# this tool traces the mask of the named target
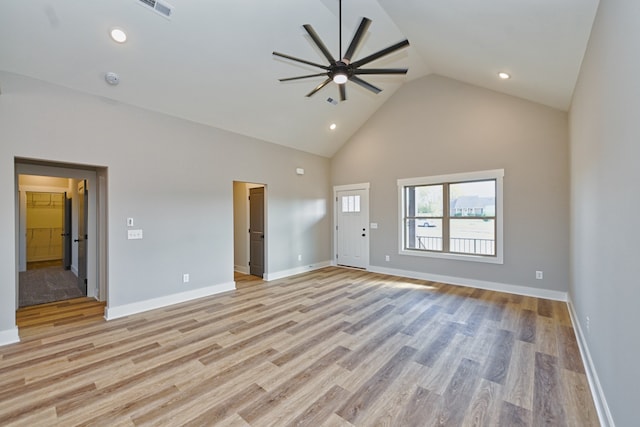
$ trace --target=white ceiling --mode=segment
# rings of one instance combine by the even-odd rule
[[[408,76],[368,76],[364,78],[384,90],[377,96],[352,83],[347,84],[348,101],[332,106],[326,98],[338,99],[338,88],[332,83],[310,98],[305,97],[324,77],[280,84],[278,78],[316,73],[321,70],[272,56],[272,50],[324,64],[325,60],[301,27],[310,23],[330,50],[338,57],[338,0],[167,0],[174,8],[172,20],[166,19],[140,4],[140,0],[3,0],[0,6],[0,70],[18,73],[81,91],[328,157],[332,156],[357,129],[405,82],[434,73],[562,109],[567,111],[599,0],[343,0],[343,52],[364,15],[373,21],[354,59],[359,59],[408,37],[411,46],[364,67],[409,67]],[[126,29],[129,39],[120,46],[107,37],[112,26]],[[119,74],[122,82],[117,86],[107,86],[103,75],[110,70]],[[496,78],[499,71],[507,71],[514,77],[504,82]],[[335,132],[328,129],[330,122],[339,125]]]

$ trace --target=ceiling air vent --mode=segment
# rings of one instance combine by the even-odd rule
[[[152,10],[168,19],[172,17],[174,7],[167,3],[155,0],[138,0],[139,3],[144,6],[152,9]]]

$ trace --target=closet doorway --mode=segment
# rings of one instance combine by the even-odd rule
[[[16,160],[15,166],[16,178],[16,256],[18,275],[16,282],[16,309],[88,296],[100,301],[106,301],[106,168],[81,168],[28,160]]]
[[[73,212],[74,202],[71,188],[73,181],[66,178],[42,177],[27,175],[19,175],[20,197],[20,234],[25,236],[20,253],[19,290],[19,308],[86,296],[86,289],[79,287],[78,269],[82,259],[74,259],[72,253],[72,235],[77,233],[77,226],[73,227],[81,216]],[[86,259],[83,267],[86,271]],[[73,265],[75,273],[71,270]],[[72,220],[75,215],[76,221]]]
[[[238,281],[238,274],[255,276],[261,279],[265,276],[268,256],[267,251],[266,214],[267,198],[266,185],[264,184],[234,181],[233,185],[234,205],[234,269],[236,273],[236,281]]]

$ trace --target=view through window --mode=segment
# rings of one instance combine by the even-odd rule
[[[483,257],[497,257],[499,248],[498,237],[499,213],[502,171],[489,171],[484,173],[462,174],[438,177],[398,180],[402,203],[401,211],[402,221],[402,243],[401,252],[406,251],[411,254],[432,253],[467,255]]]

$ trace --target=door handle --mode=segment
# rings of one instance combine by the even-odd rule
[[[83,239],[77,238],[79,239],[74,239],[74,242],[78,242],[82,240]]]

